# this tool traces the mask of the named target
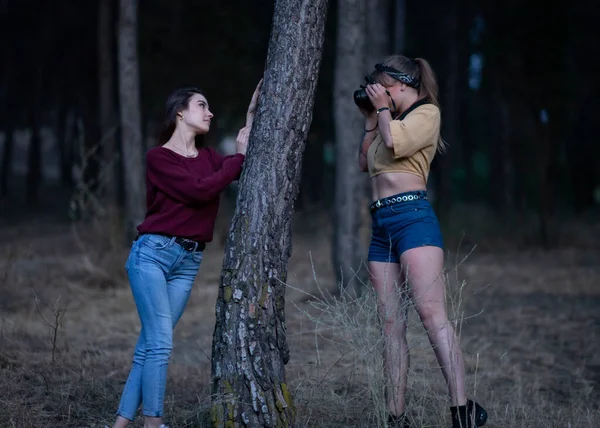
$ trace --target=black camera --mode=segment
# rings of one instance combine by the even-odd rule
[[[360,84],[360,89],[356,90],[353,95],[354,101],[357,106],[362,109],[368,112],[373,112],[374,108],[365,90],[366,86]],[[365,81],[369,84],[374,84],[376,83],[370,75],[365,75]]]

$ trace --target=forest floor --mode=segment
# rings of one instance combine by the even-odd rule
[[[109,243],[110,230],[75,226],[52,215],[4,219],[0,232],[0,427],[110,427],[130,364],[140,325],[123,267],[128,249]],[[449,308],[453,319],[458,322],[466,362],[468,394],[489,409],[488,427],[599,427],[600,413],[600,247],[564,245],[546,251],[531,246],[489,245],[447,252]],[[287,336],[291,351],[287,374],[297,409],[299,427],[378,427],[383,408],[379,353],[371,352],[378,339],[375,308],[369,292],[355,302],[338,295],[331,264],[328,222],[325,217],[316,227],[295,226],[286,297]],[[210,358],[216,298],[223,253],[219,233],[227,227],[219,228],[214,243],[208,246],[185,314],[176,328],[166,396],[166,421],[172,428],[205,426],[210,387]],[[415,310],[411,308],[409,336],[411,364],[408,412],[417,427],[449,427],[449,414],[444,381]],[[142,427],[140,418],[132,426]]]

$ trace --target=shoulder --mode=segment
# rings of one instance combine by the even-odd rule
[[[179,156],[172,151],[161,146],[158,146],[151,149],[146,152],[146,164],[151,165],[170,164],[179,163]]]
[[[429,103],[425,104],[419,106],[412,111],[407,117],[414,116],[418,116],[425,117],[433,119],[439,119],[441,115],[440,108],[433,104]]]
[[[146,158],[149,159],[173,158],[176,156],[174,152],[161,146],[157,146],[150,149],[146,152]]]

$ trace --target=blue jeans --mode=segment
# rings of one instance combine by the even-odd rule
[[[133,244],[125,267],[128,273],[130,285],[142,326],[133,357],[133,365],[124,388],[117,414],[132,421],[143,400],[143,415],[153,417],[162,417],[168,365],[172,347],[173,329],[182,315],[188,299],[203,256],[201,251],[186,251],[171,238],[159,235],[146,234],[139,237]]]
[[[404,201],[377,209],[372,214],[372,234],[368,257],[369,261],[392,263],[399,263],[400,255],[407,250],[424,246],[434,246],[444,248],[443,241],[438,219],[427,199],[412,199],[416,195],[426,195],[426,191],[414,191],[399,194],[392,196],[396,198],[407,196],[411,200]]]

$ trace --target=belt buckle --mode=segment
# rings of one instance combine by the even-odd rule
[[[194,249],[195,243],[196,242],[183,238],[181,240],[182,247],[187,251],[191,251]]]

